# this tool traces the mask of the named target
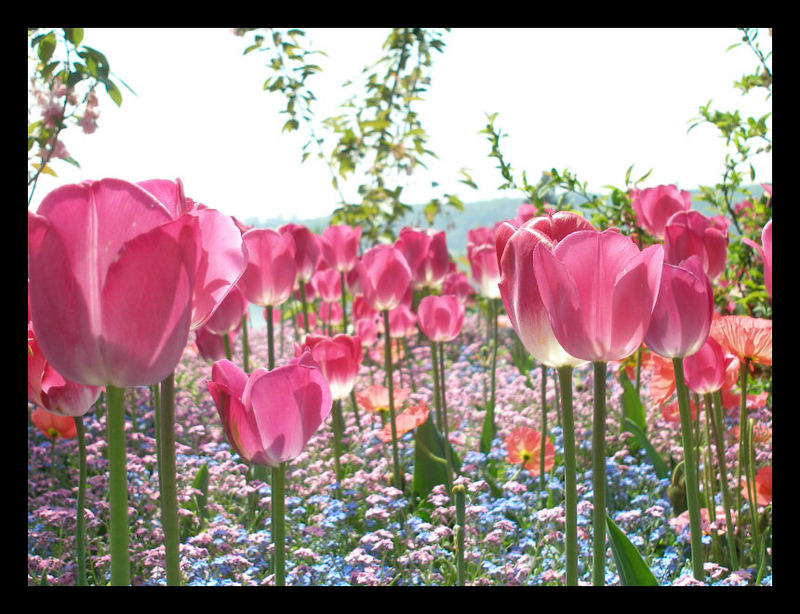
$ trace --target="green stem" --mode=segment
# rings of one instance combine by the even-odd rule
[[[710,428],[711,412],[710,396],[704,398],[704,411],[703,448],[704,452],[703,469],[703,486],[705,494],[706,506],[708,512],[710,522],[716,522],[716,510],[714,486]],[[713,554],[716,560],[721,560],[721,556],[719,540],[716,532],[712,532],[711,538]],[[696,396],[696,405],[698,413],[698,422],[699,420],[700,402],[698,396]]]
[[[737,520],[739,528],[740,548],[740,552],[742,556],[742,564],[744,564],[744,547],[745,535],[743,517],[743,501],[741,493],[742,475],[745,464],[745,450],[747,449],[746,420],[746,407],[747,371],[749,367],[749,360],[746,356],[742,362],[740,368],[740,401],[739,424],[739,443],[736,482],[737,504]]]
[[[268,357],[268,370],[271,371],[274,369],[275,360],[274,355],[274,336],[273,313],[273,305],[267,305],[265,311],[266,317],[267,335]]]
[[[342,422],[341,407],[341,399],[335,399],[332,413],[332,417],[334,436],[333,446],[334,448],[334,456],[335,470],[337,481],[341,484],[343,476],[340,459],[341,453]]]
[[[282,463],[277,467],[272,468],[272,495],[271,505],[272,533],[274,549],[273,555],[274,571],[274,586],[285,586],[285,481],[286,463]]]
[[[79,483],[77,499],[76,520],[76,543],[77,551],[76,555],[78,572],[77,577],[77,586],[87,586],[85,543],[85,496],[87,473],[85,430],[83,422],[83,416],[75,416],[74,421],[76,428],[79,452]]]
[[[642,359],[643,347],[644,346],[640,345],[636,352],[635,375],[635,387],[638,398],[641,398],[640,392],[641,384],[641,375]]]
[[[180,585],[179,549],[180,531],[178,516],[175,451],[174,406],[175,391],[174,386],[174,372],[161,382],[161,391],[162,405],[159,418],[160,428],[158,446],[161,451],[161,465],[162,471],[159,475],[161,486],[161,501],[162,525],[165,539],[166,571],[167,585],[172,586]]]
[[[360,418],[357,401],[355,395],[355,388],[352,388],[350,394],[351,404],[353,412],[355,417],[356,424],[360,432],[362,431],[362,427],[360,422]]]
[[[753,542],[753,559],[754,563],[758,564],[761,553],[760,542],[760,531],[758,515],[758,506],[756,492],[754,450],[752,434],[753,430],[754,421],[751,417],[747,423],[748,450],[747,459],[747,469],[746,484],[751,515]]]
[[[731,502],[723,436],[723,422],[720,391],[716,391],[713,395],[713,415],[712,426],[719,468],[719,476],[726,521],[726,534],[730,558],[734,571],[739,568],[734,532],[734,528],[731,515]],[[706,395],[706,403],[708,404],[708,398],[712,395]]]
[[[492,342],[492,351],[490,377],[490,394],[486,409],[480,443],[480,451],[484,454],[488,454],[491,450],[491,444],[495,436],[496,430],[494,419],[494,411],[496,391],[496,363],[498,346],[497,323],[497,303],[495,299],[489,299],[489,314],[488,327],[491,332]]]
[[[439,357],[441,361],[440,368],[440,372],[441,384],[440,388],[442,397],[442,412],[445,455],[450,483],[452,483],[452,477],[454,470],[454,464],[452,458],[452,452],[449,434],[449,424],[447,412],[445,380],[444,363],[444,350],[442,342],[439,342]]]
[[[309,334],[310,328],[308,317],[308,307],[307,303],[305,281],[301,280],[299,282],[299,287],[302,305],[302,309],[304,320],[304,327],[306,334]]]
[[[578,586],[577,558],[578,554],[577,539],[577,502],[576,479],[576,455],[573,410],[572,393],[572,375],[573,369],[570,365],[557,368],[562,396],[562,411],[565,481],[565,508],[566,568],[566,586]]]
[[[50,440],[51,442],[50,449],[51,453],[50,466],[50,486],[52,491],[56,491],[56,482],[55,471],[56,457],[55,453],[56,447],[56,442],[58,438],[58,434],[54,434]]]
[[[545,456],[546,448],[545,444],[547,440],[547,409],[546,396],[547,374],[547,367],[543,363],[540,365],[541,373],[541,405],[542,415],[540,455],[539,463],[540,491],[544,493],[546,484],[545,475]]]
[[[249,351],[248,328],[248,316],[247,312],[243,315],[241,328],[242,332],[242,341],[243,363],[243,370],[247,373],[249,373]]]
[[[391,342],[388,310],[382,310],[384,322],[384,354],[386,385],[388,391],[389,407],[389,414],[392,443],[394,484],[397,489],[403,491],[403,477],[400,471],[400,466],[395,419],[395,411],[393,393],[393,383],[391,353]]]
[[[460,484],[452,487],[452,493],[455,500],[456,516],[456,525],[455,529],[456,547],[457,582],[457,586],[465,586],[465,561],[464,557],[465,535],[465,487]]]
[[[594,411],[593,416],[592,441],[593,519],[593,553],[592,582],[594,586],[603,586],[605,579],[606,547],[606,466],[605,443],[606,401],[606,373],[607,367],[605,361],[595,361],[593,365],[594,375]],[[566,411],[563,411],[562,420],[566,420]],[[565,424],[564,432],[568,431]]]
[[[124,400],[124,390],[110,385],[106,387],[107,403],[107,419],[108,463],[109,533],[111,564],[111,586],[126,586],[130,584],[128,505]]]
[[[689,513],[692,565],[694,578],[699,581],[704,581],[704,562],[698,488],[697,466],[694,456],[694,449],[692,433],[692,420],[688,388],[684,382],[683,360],[680,356],[672,359],[678,397],[684,455],[684,472],[686,483],[687,504]]]
[[[342,314],[342,332],[347,335],[348,326],[346,304],[346,287],[345,276],[344,271],[340,271],[341,298]]]
[[[232,361],[232,353],[229,335],[227,334],[222,335],[225,355],[227,360]]]
[[[441,410],[441,404],[440,381],[438,361],[438,352],[436,342],[432,341],[430,342],[431,350],[431,359],[433,371],[434,400],[436,420],[436,424],[441,428],[443,421]]]

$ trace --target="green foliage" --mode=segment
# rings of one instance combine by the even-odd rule
[[[609,541],[619,577],[621,586],[658,586],[658,582],[655,577],[634,546],[607,514],[606,516],[607,527]]]
[[[425,168],[425,160],[436,155],[427,146],[428,136],[423,127],[416,107],[430,83],[429,71],[434,53],[444,49],[443,31],[418,28],[393,28],[383,46],[384,54],[378,61],[363,70],[363,92],[342,104],[344,113],[321,120],[321,127],[332,135],[335,141],[330,152],[325,151],[323,138],[317,135],[311,104],[315,99],[307,80],[322,69],[307,59],[318,52],[303,48],[304,31],[295,29],[285,31],[271,29],[268,34],[254,33],[253,42],[244,50],[245,54],[258,50],[272,52],[268,68],[275,74],[264,82],[265,91],[282,93],[287,100],[285,112],[290,116],[283,127],[283,131],[296,131],[304,123],[311,136],[302,149],[302,162],[310,157],[309,147],[314,143],[318,156],[329,169],[332,186],[339,196],[339,206],[333,213],[330,223],[362,226],[362,240],[368,243],[395,239],[395,223],[411,211],[411,206],[403,200],[401,178],[409,176],[418,168]],[[456,195],[446,194],[432,200],[423,209],[429,225],[447,206],[460,211],[464,205]],[[343,183],[355,177],[360,182],[356,189],[358,201],[349,203],[341,189]],[[462,171],[465,184],[474,187],[474,183],[466,172]],[[237,30],[238,35],[251,34],[255,29]]]
[[[92,108],[96,103],[95,92],[98,85],[102,85],[110,99],[119,107],[122,103],[122,95],[119,87],[111,76],[110,63],[102,52],[83,44],[84,32],[82,28],[65,28],[45,30],[34,28],[28,30],[29,48],[29,106],[28,129],[28,183],[30,204],[40,174],[57,175],[51,166],[53,158],[59,158],[80,168],[78,162],[68,155],[59,137],[70,123],[79,124],[83,117],[97,113]],[[30,113],[38,107],[42,110],[42,118],[38,119]],[[84,125],[84,132],[91,131]],[[120,80],[128,90],[132,90]]]

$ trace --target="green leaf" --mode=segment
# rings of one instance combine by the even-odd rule
[[[73,44],[73,45],[78,46],[83,39],[84,33],[84,28],[66,28],[64,29],[67,40]]]
[[[620,371],[618,378],[623,388],[623,393],[621,398],[623,418],[628,418],[634,422],[643,432],[646,432],[646,417],[644,408],[638,395],[635,388],[624,371]]]
[[[657,476],[662,479],[668,476],[669,471],[666,463],[650,442],[645,432],[640,429],[637,424],[629,418],[625,417],[622,421],[622,429],[633,434],[637,441],[644,450],[653,466]]]
[[[623,586],[659,586],[658,581],[633,545],[607,514],[606,519],[609,540],[620,581]]]
[[[118,107],[121,106],[122,100],[122,96],[120,91],[113,82],[107,81],[105,84],[106,90],[109,96],[115,103]]]
[[[412,491],[420,501],[424,501],[435,486],[439,484],[447,484],[447,466],[441,462],[445,457],[444,438],[438,430],[429,414],[428,419],[414,430],[415,451],[414,470],[412,485]],[[451,447],[451,455],[456,471],[460,470],[460,461]]]
[[[193,496],[195,510],[201,518],[207,518],[207,500],[209,484],[209,476],[208,463],[204,463],[198,471],[193,481],[192,486],[195,489],[199,490],[202,494]]]
[[[56,38],[55,33],[51,32],[43,37],[38,44],[37,54],[39,58],[43,63],[47,63],[50,59],[56,47]]]

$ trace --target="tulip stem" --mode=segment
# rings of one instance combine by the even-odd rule
[[[347,335],[348,326],[346,304],[345,276],[344,271],[340,271],[341,298],[342,310],[342,332]]]
[[[249,373],[249,352],[248,329],[248,313],[246,311],[242,318],[242,341],[243,363],[243,370],[247,373]]]
[[[606,542],[606,466],[605,443],[606,403],[606,373],[607,367],[605,361],[595,361],[593,365],[594,391],[594,407],[592,433],[592,449],[593,511],[593,553],[592,582],[594,586],[603,586],[605,582]],[[568,426],[564,423],[565,434]],[[566,410],[562,418],[566,420]]]
[[[546,448],[545,443],[547,439],[547,406],[546,397],[547,375],[547,367],[543,363],[540,365],[541,373],[541,405],[542,415],[540,455],[539,464],[540,488],[540,492],[544,492],[546,483],[545,476],[545,456]]]
[[[126,586],[130,584],[128,505],[124,401],[124,389],[109,385],[106,389],[107,405],[108,478],[109,518],[109,533],[111,564],[111,586]]]
[[[273,305],[267,305],[265,311],[266,316],[267,336],[268,358],[268,371],[273,371],[275,363],[274,348],[274,336],[273,313]]]
[[[723,428],[721,400],[721,394],[719,390],[712,396],[706,393],[706,405],[709,406],[709,402],[713,400],[713,413],[712,426],[719,468],[719,476],[726,521],[726,534],[732,569],[739,569],[734,533],[734,528],[731,515],[731,505],[723,435]]]
[[[382,310],[384,322],[384,354],[386,385],[388,392],[390,425],[392,441],[394,484],[398,490],[404,491],[403,484],[402,475],[400,471],[400,466],[395,419],[395,412],[393,392],[392,362],[391,357],[391,341],[389,319],[389,310]]]
[[[435,341],[430,341],[431,353],[431,359],[433,371],[434,399],[436,418],[436,423],[441,429],[443,422],[441,407],[440,378],[439,374],[437,345]]]
[[[704,562],[700,516],[697,466],[694,456],[691,410],[688,389],[685,383],[683,368],[683,358],[675,356],[672,360],[678,397],[684,455],[684,472],[686,483],[687,504],[689,513],[691,550],[693,573],[695,579],[702,582],[704,578]]]
[[[302,309],[304,321],[304,328],[307,335],[310,331],[310,326],[308,318],[308,308],[306,294],[306,290],[305,281],[300,280],[299,287],[302,305]]]
[[[737,502],[737,521],[740,533],[740,551],[742,555],[742,562],[744,565],[744,540],[745,542],[741,487],[742,483],[742,475],[745,465],[745,451],[747,447],[746,414],[747,371],[750,363],[749,358],[744,357],[740,367],[740,400],[739,425],[739,442],[737,472],[736,480]]]
[[[494,411],[496,391],[496,368],[498,345],[497,314],[497,299],[489,299],[489,326],[491,331],[492,343],[491,371],[490,376],[490,397],[486,409],[480,443],[480,451],[484,454],[488,454],[491,449],[491,444],[494,438],[496,431],[494,420]]]
[[[165,543],[166,567],[166,575],[167,585],[172,586],[180,585],[181,580],[180,576],[179,553],[180,531],[177,508],[177,494],[175,448],[174,407],[175,389],[173,372],[161,382],[161,396],[162,402],[159,417],[160,427],[159,431],[158,446],[161,452],[161,471],[159,475],[161,486],[161,503],[162,521]]]
[[[77,586],[87,586],[85,544],[85,516],[84,512],[85,504],[85,496],[87,473],[85,430],[83,422],[83,416],[75,416],[74,421],[76,428],[79,452],[79,483],[77,499],[76,520],[76,541],[77,551],[76,555],[77,563]]]
[[[457,586],[465,586],[465,561],[464,557],[465,537],[465,487],[459,484],[452,487],[452,494],[455,501],[456,515],[455,538],[456,542],[455,546],[456,552],[457,574]]]
[[[562,394],[562,411],[565,482],[565,517],[566,557],[566,586],[578,586],[577,557],[578,550],[577,543],[577,502],[576,479],[576,456],[572,392],[572,380],[573,366],[563,366],[557,368]],[[543,436],[542,443],[542,450],[546,442]],[[541,461],[540,468],[544,468],[544,461]]]
[[[227,334],[222,335],[223,339],[224,350],[226,359],[230,361],[232,360],[232,353],[229,335]]]
[[[340,461],[341,451],[342,423],[341,399],[335,399],[332,414],[332,418],[334,438],[333,444],[334,452],[335,473],[340,486],[343,478],[343,474]]]
[[[359,430],[362,431],[362,427],[360,422],[360,418],[358,408],[358,404],[356,400],[355,393],[355,389],[353,388],[350,393],[351,404],[355,418],[356,424]]]
[[[272,533],[274,550],[273,554],[274,572],[274,586],[285,586],[285,480],[286,462],[272,468],[271,510],[272,514]]]
[[[444,362],[444,351],[443,342],[438,342],[439,348],[440,370],[441,385],[440,388],[442,400],[442,413],[445,455],[447,461],[447,465],[450,482],[452,483],[452,475],[454,471],[454,464],[452,458],[452,452],[449,434],[449,427],[447,411],[445,379]]]

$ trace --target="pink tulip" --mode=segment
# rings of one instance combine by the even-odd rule
[[[343,334],[338,334],[332,337],[309,335],[306,338],[302,348],[295,347],[295,355],[297,356],[307,349],[319,365],[330,387],[331,395],[333,400],[345,399],[349,396],[354,386],[363,357],[361,339],[357,336],[350,336]]]
[[[389,312],[389,325],[391,338],[398,339],[412,335],[416,333],[417,317],[407,304],[402,303]],[[382,322],[379,325],[382,331]]]
[[[772,220],[770,219],[764,227],[762,233],[762,241],[760,245],[749,239],[745,238],[742,239],[744,243],[757,250],[762,260],[764,269],[763,275],[766,289],[771,301],[772,297]]]
[[[212,362],[224,359],[226,355],[225,351],[224,334],[217,334],[209,331],[207,327],[201,327],[195,331],[195,341],[200,356],[206,360]],[[235,332],[227,333],[230,345],[233,346]]]
[[[391,245],[379,244],[368,250],[364,253],[358,266],[361,285],[364,297],[368,306],[376,311],[391,310],[401,303],[409,287],[411,279],[411,271],[405,258],[400,250]]]
[[[641,252],[631,239],[612,230],[601,232],[587,230],[570,233],[550,251],[541,242],[534,248],[533,259],[537,287],[548,313],[554,335],[566,352],[576,358],[594,362],[620,360],[632,354],[642,344],[658,293],[663,261],[662,245],[650,246]]]
[[[467,254],[469,260],[473,250],[483,245],[494,245],[495,241],[495,230],[488,227],[477,227],[467,231]]]
[[[102,391],[102,387],[79,384],[65,379],[48,363],[40,349],[31,323],[28,323],[28,396],[35,404],[53,414],[72,417],[85,415],[92,407]]]
[[[501,269],[502,275],[499,284],[499,290],[512,325],[527,351],[540,362],[550,367],[577,366],[586,362],[568,354],[557,341],[550,323],[550,317],[541,297],[536,281],[537,271],[533,266],[533,253],[538,243],[551,250],[556,243],[573,232],[581,230],[595,231],[594,227],[581,216],[568,212],[560,212],[553,215],[534,218],[524,224],[509,237],[504,237],[505,225],[497,229],[497,249],[502,251]]]
[[[677,264],[693,255],[697,255],[701,260],[702,266],[710,280],[716,279],[724,270],[727,259],[727,250],[728,238],[727,231],[718,227],[708,218],[698,211],[694,210],[676,212],[667,222],[664,231],[664,238],[665,262],[672,264]]]
[[[474,247],[469,256],[472,276],[478,287],[478,293],[487,298],[491,299],[500,298],[500,292],[498,286],[500,279],[500,274],[497,260],[495,243],[485,244]]]
[[[725,381],[727,361],[724,349],[716,340],[709,336],[703,346],[695,353],[686,357],[683,363],[685,382],[692,391],[698,394],[712,393],[721,389]]]
[[[354,326],[356,335],[361,338],[362,342],[368,345],[374,344],[378,338],[378,329],[375,319],[364,318],[355,321],[355,325]]]
[[[321,255],[319,240],[316,235],[309,230],[306,226],[298,224],[290,223],[282,226],[277,230],[282,234],[288,234],[292,236],[296,247],[294,256],[296,265],[296,270],[297,280],[304,282],[309,282],[316,268]]]
[[[168,210],[145,189],[116,178],[63,186],[52,191],[43,200],[36,213],[28,213],[28,243],[31,317],[41,349],[50,364],[66,379],[92,386],[110,385],[121,388],[156,384],[173,372],[186,345],[192,320],[199,222],[197,217],[184,214],[173,220]]]
[[[240,282],[240,288],[248,301],[262,307],[280,305],[288,299],[292,292],[296,276],[295,245],[291,234],[283,234],[271,229],[252,229],[242,236],[249,255],[249,260]]]
[[[342,288],[341,287],[341,277],[339,272],[332,268],[328,268],[323,270],[317,270],[314,274],[311,281],[313,288],[323,301],[332,302],[338,301],[341,297]]]
[[[195,330],[204,325],[240,278],[248,260],[247,251],[243,244],[242,233],[233,218],[184,196],[183,185],[179,178],[175,181],[156,179],[136,183],[157,198],[170,212],[174,220],[186,213],[198,219],[199,235],[196,254],[195,284],[193,291],[193,306],[191,330]]]
[[[442,286],[442,293],[455,295],[463,305],[473,296],[475,292],[466,274],[462,272],[451,272],[446,276]]]
[[[448,342],[456,338],[462,329],[465,312],[465,308],[454,295],[428,295],[421,300],[418,309],[418,318],[420,329],[429,339],[435,342]]]
[[[339,272],[349,272],[355,268],[361,234],[361,226],[352,227],[347,224],[327,226],[320,236],[321,255],[331,268]]]
[[[318,311],[320,319],[327,324],[339,324],[342,320],[343,312],[341,306],[335,302],[323,302],[320,306]]]
[[[692,256],[675,266],[664,262],[658,295],[645,337],[645,342],[652,351],[665,358],[682,358],[692,355],[702,347],[708,337],[713,315],[713,293],[709,279],[703,270],[699,256]]]
[[[239,328],[243,317],[247,311],[248,306],[248,302],[238,285],[233,287],[226,297],[220,303],[211,317],[206,323],[204,327],[207,331],[217,335],[224,335]]]
[[[249,375],[227,360],[217,361],[212,368],[212,378],[207,387],[214,401],[229,443],[242,458],[251,463],[275,467],[296,457],[303,449],[332,409],[331,391],[319,366],[308,351],[289,364],[269,371],[259,368]]]
[[[633,191],[632,198],[632,204],[638,225],[647,231],[654,237],[661,241],[664,237],[664,228],[670,217],[676,212],[689,210],[691,206],[691,194],[685,190],[680,190],[674,185],[661,185],[656,187]]]
[[[404,227],[400,232],[395,245],[405,256],[412,273],[412,287],[416,289],[429,288],[438,288],[449,271],[449,255],[444,231],[437,231],[433,229],[424,229]]]

